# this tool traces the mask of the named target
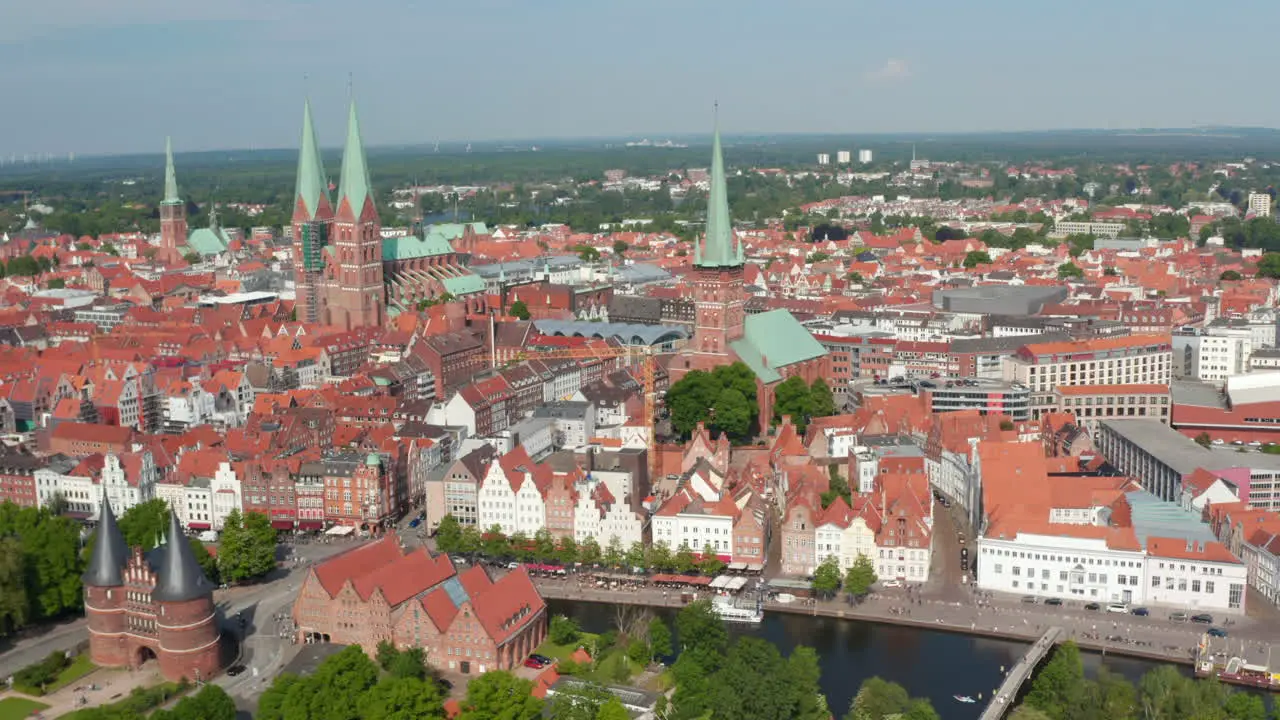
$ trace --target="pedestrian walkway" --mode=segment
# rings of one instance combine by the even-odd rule
[[[1006,715],[1022,686],[1051,649],[1061,640],[1064,633],[1062,628],[1054,626],[1049,628],[1027,651],[1019,661],[1008,672],[1002,685],[991,699],[980,718],[984,720],[999,720]]]

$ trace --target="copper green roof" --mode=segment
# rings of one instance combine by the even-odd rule
[[[736,355],[765,383],[777,382],[783,378],[777,369],[826,355],[826,350],[798,320],[787,310],[780,309],[762,313],[746,315],[743,338],[729,344]]]
[[[343,155],[337,207],[341,209],[344,199],[348,203],[352,214],[357,218],[361,215],[366,200],[371,198],[368,169],[360,132],[355,101],[351,102],[349,114],[348,129]]]
[[[443,278],[442,283],[447,291],[455,297],[473,293],[482,292],[485,290],[485,283],[479,276],[468,274],[463,276]]]
[[[222,228],[218,227],[194,229],[189,235],[187,241],[188,248],[192,251],[204,256],[218,255],[229,250],[230,239]]]
[[[179,196],[172,151],[171,139],[166,137],[166,158],[164,192],[163,205],[181,205],[182,201]]]
[[[735,239],[727,197],[727,191],[718,122],[713,135],[713,152],[705,237],[700,245],[695,243],[695,266],[712,268],[742,266],[744,262],[742,247]]]
[[[438,233],[432,228],[427,231],[425,238],[413,236],[385,238],[382,242],[382,259],[386,261],[407,260],[417,258],[438,256],[452,253],[453,249],[446,238]]]
[[[308,220],[314,220],[322,199],[328,197],[328,186],[313,122],[309,100],[304,103],[304,117],[296,180],[295,204],[299,199],[304,204]]]

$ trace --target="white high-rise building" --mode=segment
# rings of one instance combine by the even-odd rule
[[[873,159],[873,151],[868,149],[858,150],[858,161],[862,164],[870,164]]]
[[[820,165],[830,165],[830,155],[827,153],[819,153],[817,156],[817,163]]]
[[[1258,217],[1265,217],[1271,215],[1271,207],[1272,199],[1269,193],[1250,193],[1248,200],[1248,211]]]
[[[837,153],[837,162],[840,164],[849,164],[851,160],[851,152],[847,150],[839,150]]]

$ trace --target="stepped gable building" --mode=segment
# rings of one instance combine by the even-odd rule
[[[784,380],[797,374],[808,383],[830,374],[829,357],[824,347],[786,309],[747,315],[744,274],[745,258],[743,244],[733,231],[729,206],[718,124],[713,134],[713,152],[705,237],[695,247],[692,299],[695,305],[694,337],[692,343],[673,359],[668,369],[673,383],[692,370],[709,370],[738,361],[745,363],[756,374],[761,423],[766,427],[773,414],[773,389]]]
[[[109,503],[104,496],[101,517],[90,562],[83,576],[85,612],[88,620],[90,660],[99,666],[137,668],[150,659],[158,660],[162,675],[168,680],[207,681],[222,668],[220,636],[212,594],[214,587],[203,573],[176,515],[171,513],[168,534],[169,541],[148,552],[127,547]]]
[[[420,302],[450,295],[465,302],[469,311],[481,311],[484,303],[484,282],[462,264],[449,241],[449,235],[464,236],[465,227],[423,228],[419,234],[385,238],[373,194],[355,104],[351,103],[336,201],[332,201],[308,101],[305,105],[292,220],[293,257],[299,321],[332,325],[347,329],[383,325],[388,317],[413,308]]]
[[[390,641],[400,648],[422,647],[427,661],[434,667],[469,674],[518,668],[546,637],[548,625],[547,607],[524,568],[507,574],[495,582],[480,565],[458,573],[447,555],[432,555],[424,548],[405,553],[396,534],[390,533],[378,541],[353,549],[313,567],[303,582],[292,610],[301,641],[358,644],[372,655],[380,641]]]

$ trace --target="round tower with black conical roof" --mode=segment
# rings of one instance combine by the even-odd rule
[[[122,666],[130,664],[133,652],[127,630],[127,594],[124,587],[125,568],[129,560],[129,550],[117,523],[110,504],[104,494],[102,501],[99,522],[88,566],[82,577],[84,592],[84,604],[89,627],[89,648],[91,661],[98,666]]]
[[[168,541],[157,559],[155,586],[151,593],[151,600],[156,609],[155,621],[162,675],[170,679],[186,678],[197,681],[210,679],[221,667],[220,636],[213,598],[214,587],[202,570],[183,532],[177,516],[171,512]]]

